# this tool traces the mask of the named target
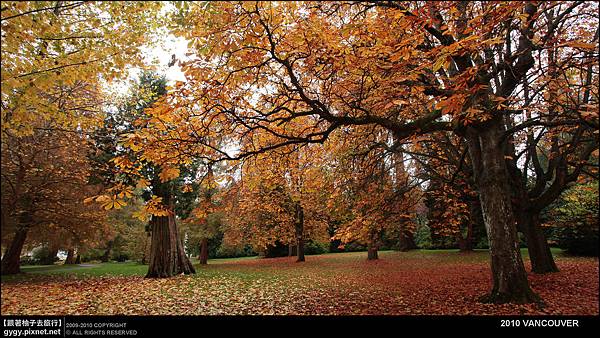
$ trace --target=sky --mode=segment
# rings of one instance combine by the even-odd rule
[[[188,53],[187,40],[170,34],[164,37],[153,46],[142,47],[142,52],[145,58],[146,64],[154,64],[156,68],[155,71],[160,74],[165,74],[167,81],[167,85],[171,85],[177,81],[185,81],[185,76],[176,62],[173,66],[169,66],[173,53],[178,61],[188,60],[189,58],[184,54]],[[116,81],[105,86],[105,90],[110,94],[125,95],[128,91],[131,84],[136,81],[142,69],[137,67],[133,67],[128,70],[128,75],[124,80]]]

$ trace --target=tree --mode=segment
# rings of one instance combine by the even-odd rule
[[[71,129],[78,127],[85,129],[99,124],[101,120],[98,115],[88,113],[98,108],[93,106],[84,106],[88,109],[71,110],[61,106],[68,96],[62,96],[56,100],[46,100],[46,94],[55,92],[56,88],[71,88],[82,81],[92,85],[122,77],[129,65],[143,65],[139,47],[154,40],[153,28],[161,27],[158,12],[163,5],[157,2],[128,3],[74,1],[5,1],[2,5],[1,17],[2,21],[2,102],[1,109],[2,129],[16,136],[30,135],[45,122],[52,122],[44,127]],[[73,102],[77,102],[77,96],[66,93]]]
[[[545,225],[552,227],[554,237],[558,246],[570,254],[583,255],[598,256],[599,252],[598,237],[599,230],[598,223],[599,196],[598,195],[598,180],[594,182],[590,182],[579,184],[563,192],[560,199],[547,211]]]
[[[149,129],[137,136],[147,140],[147,156],[160,164],[161,158],[153,155],[160,149],[169,149],[181,162],[192,154],[214,160],[234,160],[292,145],[323,143],[335,133],[345,134],[351,126],[370,126],[391,132],[398,141],[445,130],[465,139],[484,218],[490,247],[493,288],[485,301],[525,303],[540,300],[529,286],[518,246],[515,211],[512,204],[511,177],[505,158],[509,137],[522,128],[534,126],[563,126],[572,123],[588,129],[597,124],[597,86],[576,76],[564,85],[574,88],[590,88],[590,103],[574,102],[568,110],[585,112],[578,120],[562,119],[549,123],[535,115],[525,116],[514,126],[506,119],[535,105],[524,98],[520,85],[533,74],[546,68],[546,62],[535,62],[535,58],[550,49],[556,52],[556,63],[566,65],[557,71],[562,74],[597,65],[597,45],[593,43],[593,27],[597,26],[596,4],[582,2],[566,3],[377,2],[344,4],[324,3],[235,3],[189,6],[181,28],[176,33],[190,39],[198,58],[183,64],[189,81],[177,85],[154,115],[169,128],[160,135]],[[550,116],[557,114],[551,107],[560,101],[559,97],[547,95],[547,102],[539,110]],[[273,135],[267,142],[244,142],[257,131]],[[225,149],[232,141],[241,145],[236,153]],[[229,144],[216,142],[215,137],[230,139]],[[304,129],[286,128],[290,125],[305,125]]]
[[[284,149],[280,152],[267,154],[246,160],[242,164],[240,185],[234,215],[228,219],[240,233],[240,237],[249,237],[252,244],[259,251],[274,245],[278,242],[296,247],[297,262],[305,262],[304,247],[305,241],[310,238],[317,239],[325,238],[326,219],[327,175],[324,166],[321,146],[306,146],[301,149]]]
[[[214,175],[213,168],[209,166],[206,174],[201,181],[199,185],[199,192],[193,203],[195,206],[188,216],[184,220],[184,231],[187,236],[188,245],[199,245],[199,254],[198,258],[201,265],[207,264],[208,258],[208,241],[219,234],[221,228],[225,217],[222,211],[224,205],[222,199],[222,190],[216,180]],[[184,192],[192,190],[191,185],[187,185],[182,188]]]
[[[415,247],[411,237],[415,227],[413,222],[414,208],[421,196],[412,189],[419,184],[409,181],[400,144],[395,150],[390,147],[391,139],[389,134],[377,131],[373,133],[364,133],[369,136],[356,137],[353,143],[333,148],[335,187],[330,203],[340,223],[333,238],[339,240],[343,243],[356,242],[367,246],[367,260],[378,259],[378,251],[383,235],[396,235],[400,249],[405,251]]]
[[[432,232],[431,236],[435,246],[440,245],[435,243],[437,239],[444,240],[448,238],[455,238],[460,251],[472,251],[475,234],[479,228],[484,229],[483,220],[478,196],[474,188],[473,173],[468,154],[468,150],[462,139],[444,132],[439,132],[423,138],[413,150],[408,152],[418,163],[420,169],[419,176],[428,181],[425,197],[428,208],[428,225]]]
[[[185,251],[182,239],[177,225],[175,212],[177,181],[173,180],[179,176],[180,169],[173,165],[162,168],[154,165],[136,152],[138,147],[129,136],[135,131],[144,127],[143,123],[151,123],[147,120],[141,120],[140,117],[145,116],[144,110],[152,106],[166,91],[166,81],[164,77],[150,72],[143,73],[136,86],[132,88],[132,93],[118,106],[115,115],[106,121],[105,130],[100,132],[98,139],[104,152],[98,156],[99,179],[110,182],[112,186],[106,194],[94,196],[92,200],[101,203],[106,210],[118,209],[127,204],[126,199],[133,197],[133,186],[143,191],[142,195],[146,201],[145,205],[136,216],[142,220],[149,221],[151,236],[148,278],[170,277],[182,273],[189,274],[196,273]],[[120,140],[115,142],[116,137]]]
[[[9,243],[2,259],[2,274],[12,274],[20,272],[19,258],[28,238],[31,244],[46,244],[53,248],[49,257],[54,258],[61,245],[79,242],[92,241],[106,231],[103,212],[84,204],[84,199],[91,194],[98,193],[99,187],[88,185],[89,166],[84,151],[88,144],[84,136],[77,132],[67,132],[38,130],[32,135],[25,137],[15,137],[4,131],[2,141],[2,225],[3,243]],[[8,239],[8,234],[13,234],[12,238]]]

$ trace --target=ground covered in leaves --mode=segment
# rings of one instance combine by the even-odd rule
[[[295,263],[293,258],[258,259],[254,258],[211,260],[207,266],[197,267],[197,275],[164,279],[143,279],[147,266],[131,263],[115,263],[69,267],[62,266],[24,269],[31,272],[2,278],[1,315],[67,314],[90,315],[132,314],[139,315],[232,315],[242,314],[311,315],[344,315],[361,314],[384,315],[519,315],[523,314],[598,315],[599,286],[598,281],[598,258],[575,258],[557,255],[557,262],[560,272],[546,275],[529,274],[529,280],[534,290],[539,293],[545,302],[545,306],[531,305],[503,305],[481,304],[476,299],[490,290],[491,280],[487,252],[464,254],[451,251],[415,251],[406,253],[394,252],[381,252],[379,261],[366,261],[366,252],[307,256],[306,263]]]

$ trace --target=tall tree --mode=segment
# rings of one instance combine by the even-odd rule
[[[520,85],[524,80],[545,69],[547,64],[534,59],[550,48],[556,52],[557,64],[566,64],[559,72],[565,74],[587,66],[597,67],[598,58],[582,57],[590,54],[597,55],[597,44],[592,43],[597,23],[597,5],[590,2],[497,3],[463,2],[287,3],[223,3],[189,7],[176,33],[189,39],[197,58],[183,64],[188,81],[177,85],[155,114],[159,121],[137,136],[146,140],[146,156],[159,163],[158,149],[170,149],[182,161],[193,154],[215,160],[234,160],[292,145],[322,143],[336,133],[352,137],[350,126],[371,126],[390,132],[399,140],[410,140],[417,136],[445,130],[465,139],[489,241],[493,287],[485,301],[525,303],[540,300],[529,286],[518,244],[515,212],[512,202],[511,177],[505,158],[510,135],[524,127],[549,124],[534,115],[507,126],[507,118],[535,105],[524,98]],[[573,106],[587,113],[576,122],[584,127],[597,120],[598,99],[593,94],[591,103],[576,102]],[[234,153],[215,142],[215,135],[241,145]],[[258,142],[246,142],[255,132],[268,133],[274,137]],[[585,80],[577,77],[564,85],[573,88],[586,87]],[[568,119],[551,123],[553,127],[568,125]],[[597,93],[597,82],[589,82],[590,93]],[[167,131],[151,131],[163,124],[168,125]],[[552,116],[556,113],[546,105],[543,111]],[[549,95],[547,100],[553,103],[560,99]],[[285,127],[304,124],[303,129]]]
[[[2,274],[12,274],[20,272],[20,257],[27,240],[32,244],[47,244],[52,248],[54,258],[61,245],[69,245],[65,239],[91,240],[102,233],[105,225],[103,212],[85,205],[83,200],[90,194],[98,193],[98,187],[88,185],[88,177],[90,170],[85,153],[80,151],[88,146],[86,138],[78,132],[63,132],[38,130],[32,135],[25,137],[14,137],[5,132],[2,138],[2,226],[3,242],[8,244],[2,259]]]
[[[56,86],[69,88],[82,81],[94,85],[117,78],[122,78],[129,65],[143,65],[140,47],[153,41],[161,16],[156,15],[163,5],[157,2],[133,3],[75,1],[4,1],[2,5],[1,17],[2,51],[1,57],[2,73],[2,101],[1,110],[2,130],[10,131],[14,135],[29,135],[44,122],[51,122],[51,127],[70,129],[77,127],[85,129],[99,124],[102,120],[95,114],[88,114],[97,107],[88,106],[88,111],[67,109],[62,105],[64,98],[47,100],[44,95],[55,91]]]

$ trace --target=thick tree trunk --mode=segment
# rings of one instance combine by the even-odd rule
[[[532,267],[532,272],[540,274],[555,272],[559,271],[554,260],[552,255],[544,233],[540,225],[538,216],[527,213],[519,218],[519,224],[526,237],[527,246]]]
[[[67,252],[67,256],[64,264],[75,264],[75,252],[73,248],[69,248]]]
[[[1,275],[7,275],[20,273],[20,258],[22,251],[27,235],[28,231],[28,227],[19,227],[15,233],[15,234],[1,261]]]
[[[403,252],[409,251],[417,248],[417,246],[415,242],[413,233],[404,229],[404,227],[401,228],[399,243],[399,250]]]
[[[393,161],[394,159],[395,179],[395,188],[397,192],[405,191],[408,185],[408,175],[404,163],[403,149],[401,145],[399,145],[394,154]],[[405,227],[409,220],[403,218],[400,222],[400,227],[399,250],[403,252],[418,248],[414,240],[414,233]],[[401,144],[401,140],[394,136],[394,143]],[[403,192],[402,196],[404,196]]]
[[[527,303],[541,300],[530,288],[519,248],[515,220],[511,203],[511,196],[504,156],[504,151],[499,143],[503,133],[503,128],[498,118],[489,121],[483,130],[476,131],[472,129],[467,136],[469,143],[469,150],[473,164],[475,179],[479,193],[484,221],[490,246],[491,266],[493,281],[493,287],[491,293],[480,300],[485,302],[502,303],[512,302],[517,303]]]
[[[297,244],[297,258],[296,262],[305,262],[304,245],[304,214],[303,207],[298,203],[296,206],[296,221],[295,228]]]
[[[199,263],[204,265],[207,264],[208,258],[208,242],[207,238],[202,238],[200,246]]]
[[[181,273],[188,274],[195,273],[195,270],[185,253],[182,241],[179,235],[174,216],[170,215],[168,216],[152,216],[151,222],[152,232],[151,247],[149,269],[146,278],[157,278],[170,277]]]
[[[378,258],[378,249],[376,245],[370,245],[372,244],[368,245],[368,255],[367,260],[377,260]]]

